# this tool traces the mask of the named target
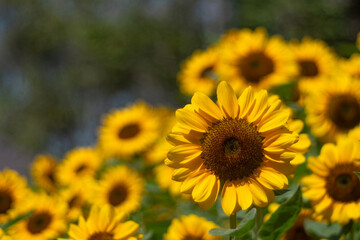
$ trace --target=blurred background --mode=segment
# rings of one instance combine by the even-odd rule
[[[298,1],[278,0],[274,1],[252,0],[234,0],[230,1],[216,0],[120,0],[96,0],[92,1],[78,0],[0,0],[0,168],[9,167],[27,175],[30,163],[36,154],[50,153],[61,159],[65,152],[77,146],[91,145],[95,143],[102,116],[113,108],[118,108],[140,99],[157,106],[162,105],[175,108],[184,105],[187,100],[180,94],[177,86],[176,77],[182,62],[197,49],[204,49],[210,44],[216,42],[223,33],[232,28],[255,28],[263,25],[268,31],[269,35],[280,34],[286,39],[301,38],[306,35],[324,40],[341,56],[348,57],[353,51],[356,36],[360,29],[360,0],[310,0]]]

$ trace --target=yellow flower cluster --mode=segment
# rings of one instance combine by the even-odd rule
[[[360,55],[355,53],[348,59],[341,58],[323,41],[305,37],[300,41],[296,40],[286,41],[279,36],[268,36],[263,28],[229,31],[206,50],[198,50],[184,62],[178,76],[179,89],[183,94],[192,96],[190,103],[175,111],[165,107],[154,107],[140,101],[119,109],[114,109],[104,116],[97,132],[97,142],[92,146],[76,147],[65,153],[61,160],[49,154],[35,156],[31,169],[32,179],[29,183],[15,171],[7,169],[0,172],[0,239],[8,240],[15,239],[41,240],[52,239],[89,240],[160,239],[172,240],[201,239],[221,239],[221,232],[244,236],[240,229],[226,232],[218,226],[228,227],[224,221],[229,215],[231,228],[236,228],[236,220],[239,212],[244,213],[256,208],[256,224],[245,218],[253,228],[247,237],[258,239],[264,215],[266,224],[281,210],[282,202],[274,197],[291,186],[301,185],[303,205],[298,207],[298,214],[277,239],[314,239],[305,225],[308,219],[326,224],[353,225],[355,230],[360,217],[360,181],[356,173],[360,172]]]

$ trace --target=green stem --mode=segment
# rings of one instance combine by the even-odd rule
[[[254,239],[257,240],[259,239],[258,235],[261,228],[263,224],[263,217],[262,210],[264,209],[260,208],[256,208],[255,226],[254,233],[255,236]]]
[[[235,229],[236,227],[236,213],[232,214],[231,214],[229,218],[230,222],[230,227],[231,229]],[[230,240],[235,240],[236,238],[234,236],[230,236]]]
[[[356,223],[357,222],[353,221],[351,229],[349,236],[349,240],[355,240],[355,235]]]

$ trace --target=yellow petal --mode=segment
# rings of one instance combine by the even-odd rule
[[[254,98],[254,92],[251,86],[248,86],[243,92],[239,98],[238,101],[240,108],[240,118],[244,118],[247,115],[253,104]]]
[[[213,187],[210,195],[206,200],[202,202],[198,202],[200,207],[204,210],[206,210],[210,208],[215,202],[217,198],[219,192],[220,186],[220,181],[221,180],[217,179]]]
[[[217,92],[218,101],[220,108],[225,116],[229,118],[237,118],[239,114],[239,107],[236,96],[232,88],[227,82],[223,81],[218,85]]]
[[[189,176],[182,184],[180,190],[182,193],[191,194],[192,191],[194,187],[197,183],[201,181],[202,178],[206,177],[203,172],[200,171],[196,173]]]
[[[202,93],[198,92],[196,92],[192,98],[191,100],[192,104],[196,106],[196,110],[201,112],[200,113],[200,114],[204,113],[211,117],[214,120],[222,119],[222,114],[219,108],[218,107],[209,97]]]
[[[195,186],[192,192],[192,196],[195,202],[202,202],[209,198],[210,194],[211,196],[212,189],[216,181],[216,176],[212,174],[206,174],[205,177],[200,179],[200,180]]]
[[[136,222],[132,221],[128,221],[124,223],[118,225],[114,231],[114,239],[128,239],[126,238],[135,235],[139,227],[139,226]]]
[[[237,203],[237,196],[236,187],[230,182],[226,182],[223,187],[221,195],[221,204],[223,209],[226,215],[227,214],[229,216],[234,213],[235,208]]]
[[[263,187],[256,181],[252,179],[250,179],[249,188],[252,194],[253,199],[253,203],[257,206],[261,207],[266,206],[268,202],[268,198],[266,193],[265,192]]]
[[[249,122],[256,122],[261,117],[268,106],[267,102],[268,100],[268,95],[266,90],[262,90],[256,94],[254,107],[253,108],[247,119],[248,119]]]
[[[279,110],[275,111],[274,112],[270,117],[269,115],[268,121],[264,122],[264,124],[260,125],[258,131],[260,132],[264,132],[272,130],[280,127],[284,125],[288,119],[289,117],[289,113],[285,111]]]
[[[179,123],[180,124],[184,127],[195,130],[196,131],[202,132],[206,132],[207,130],[207,123],[202,119],[194,112],[184,109],[178,109],[176,112],[176,117]]]
[[[236,187],[237,195],[237,199],[240,206],[242,210],[246,210],[247,209],[251,206],[253,201],[251,192],[250,191],[247,185],[239,185]]]
[[[179,145],[172,148],[170,150],[167,157],[172,161],[177,162],[181,161],[188,158],[193,158],[201,155],[201,151],[202,153],[201,146],[192,144],[185,144],[183,145]]]
[[[287,187],[288,185],[288,180],[286,176],[281,173],[274,170],[274,169],[263,167],[258,177],[256,178],[258,182],[262,184],[264,186],[269,189],[283,189]]]

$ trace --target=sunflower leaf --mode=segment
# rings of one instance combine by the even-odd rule
[[[214,236],[229,236],[227,235],[233,236],[242,237],[249,233],[250,230],[254,227],[255,223],[256,209],[254,208],[249,211],[246,214],[237,227],[233,229],[218,228],[209,230],[209,234],[210,234]]]
[[[276,240],[280,239],[283,234],[293,225],[297,218],[300,212],[302,204],[302,196],[301,191],[299,186],[297,190],[293,196],[285,202],[281,204],[279,208],[275,211],[267,222],[263,226],[260,231],[259,235],[262,240]]]
[[[0,226],[2,230],[3,228],[4,230],[8,228],[22,220],[30,217],[33,213],[33,211],[31,211],[27,213],[19,216],[13,219],[12,219],[9,221]]]
[[[318,238],[325,238],[331,240],[339,239],[341,237],[342,233],[342,228],[339,224],[335,223],[333,224],[329,224],[313,221],[309,219],[306,219],[304,223],[304,227],[307,233],[311,236]]]
[[[360,172],[354,172],[357,176],[360,180]]]

